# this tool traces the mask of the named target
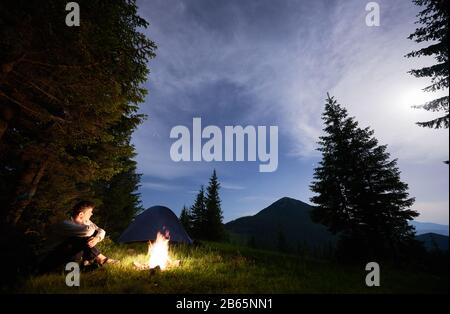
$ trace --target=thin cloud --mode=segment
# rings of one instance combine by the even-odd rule
[[[309,166],[320,158],[316,143],[323,129],[321,117],[327,91],[335,96],[363,126],[371,126],[381,144],[388,144],[393,157],[398,158],[400,167],[418,202],[425,202],[428,195],[434,195],[447,206],[441,206],[439,212],[448,210],[448,197],[442,196],[441,190],[448,189],[448,181],[437,183],[433,175],[418,169],[423,166],[435,164],[437,169],[448,156],[448,130],[429,130],[417,127],[414,122],[428,119],[430,113],[410,108],[414,100],[425,100],[434,95],[423,95],[419,92],[428,82],[414,78],[405,72],[429,61],[406,59],[403,55],[418,47],[406,37],[415,29],[414,21],[419,8],[409,1],[397,0],[380,0],[381,27],[369,27],[365,26],[365,1],[277,1],[220,1],[212,7],[209,1],[189,1],[173,0],[169,6],[166,0],[140,1],[139,11],[151,24],[146,34],[158,44],[157,57],[150,62],[151,74],[147,86],[151,92],[141,110],[151,116],[132,137],[137,150],[138,171],[160,180],[195,187],[194,177],[206,181],[213,167],[221,169],[224,165],[188,162],[176,163],[170,159],[170,128],[180,124],[189,126],[193,117],[201,116],[204,123],[218,125],[279,125],[281,169],[285,158],[298,158],[300,168]],[[250,206],[251,202],[268,202],[276,199],[260,195],[256,187],[260,181],[257,172],[246,179],[245,191],[249,196],[240,200]],[[228,163],[226,167],[227,179],[237,182],[242,174],[236,163]],[[426,196],[420,192],[421,181],[433,188]],[[287,189],[293,182],[278,181],[280,188]],[[230,184],[230,192],[244,190]],[[221,186],[227,191],[226,182]],[[305,167],[297,170],[305,173]]]
[[[171,191],[180,190],[184,188],[181,186],[174,185],[169,183],[151,182],[142,182],[141,184],[141,188],[144,189],[154,190],[161,191]]]
[[[246,188],[246,187],[239,185],[234,184],[225,182],[223,182],[222,181],[221,186],[223,189],[232,190],[245,190]]]

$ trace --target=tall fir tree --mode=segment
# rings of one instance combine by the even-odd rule
[[[140,199],[140,195],[137,191],[139,184],[141,175],[136,173],[136,162],[133,160],[127,160],[128,165],[127,169],[116,175],[110,181],[103,181],[95,183],[95,194],[100,200],[100,204],[96,209],[95,220],[97,224],[102,226],[108,233],[113,240],[117,239],[126,228],[138,212],[143,210]]]
[[[191,208],[192,220],[192,236],[197,239],[206,239],[206,201],[204,189],[203,185],[202,185],[194,203]]]
[[[432,84],[423,90],[429,92],[434,92],[438,90],[447,90],[446,96],[443,96],[416,107],[435,112],[440,112],[444,115],[428,121],[416,123],[420,126],[432,128],[449,128],[449,98],[448,94],[449,80],[448,39],[449,11],[449,4],[448,0],[413,0],[414,4],[426,7],[416,16],[420,19],[416,23],[422,26],[418,28],[408,38],[418,43],[431,42],[429,46],[413,51],[406,55],[407,58],[413,57],[432,56],[436,59],[437,63],[433,65],[413,70],[409,72],[416,77],[430,77]]]
[[[77,0],[81,8],[81,22],[79,27],[66,27],[65,22],[67,0],[1,0],[0,5],[0,226],[1,238],[8,240],[6,246],[0,240],[0,250],[11,254],[2,259],[6,264],[0,263],[0,275],[3,279],[4,271],[18,277],[21,269],[13,266],[23,264],[32,264],[29,258],[24,258],[22,252],[30,253],[30,249],[23,244],[28,241],[37,245],[43,242],[32,240],[37,235],[42,236],[45,226],[66,216],[68,210],[80,199],[92,199],[99,205],[103,203],[105,212],[98,207],[101,221],[104,217],[107,224],[114,223],[107,232],[123,228],[118,224],[125,224],[137,203],[137,195],[134,191],[135,183],[138,179],[130,164],[134,149],[127,139],[143,118],[138,112],[138,104],[144,101],[146,91],[143,85],[149,72],[148,61],[155,56],[156,45],[141,32],[149,23],[139,16],[136,0],[120,0],[107,3],[101,0]],[[107,204],[114,197],[119,203]],[[122,197],[115,193],[129,193]]]
[[[110,181],[114,176],[127,170],[123,160],[129,157],[134,147],[122,143],[122,134],[128,135],[140,121],[137,104],[144,101],[146,91],[142,85],[149,73],[148,62],[155,54],[156,45],[141,32],[149,24],[138,15],[136,2],[132,0],[121,0],[108,3],[97,0],[78,0],[83,11],[80,27],[67,28],[62,17],[66,15],[64,0],[5,0],[0,3],[0,117],[0,220],[17,228],[35,230],[48,222],[47,218],[62,215],[80,198],[97,198],[92,187],[96,181]],[[32,216],[41,222],[28,220]]]
[[[407,223],[419,214],[410,208],[415,200],[408,195],[408,185],[401,181],[396,160],[390,160],[390,156],[385,145],[378,145],[377,139],[373,137],[373,131],[368,128],[362,129],[358,127],[358,123],[352,118],[348,116],[346,109],[337,104],[336,100],[328,95],[327,101],[322,118],[325,124],[324,130],[326,134],[320,138],[318,151],[322,152],[322,159],[315,171],[311,189],[316,195],[310,199],[316,205],[312,212],[312,219],[327,226],[332,233],[340,235],[338,246],[340,254],[345,258],[380,257],[397,258],[410,244],[414,243],[414,229]]]
[[[219,241],[224,239],[225,234],[224,227],[222,222],[223,218],[221,207],[221,202],[219,194],[220,184],[218,180],[217,174],[215,169],[214,169],[207,188],[206,207],[206,219],[207,239],[214,241]]]
[[[193,226],[192,215],[191,210],[185,206],[183,206],[183,208],[181,211],[180,216],[179,218],[181,223],[189,235],[192,235],[192,230]]]

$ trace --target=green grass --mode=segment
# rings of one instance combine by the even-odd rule
[[[108,256],[122,260],[120,264],[107,266],[90,272],[81,273],[80,287],[66,287],[64,272],[32,277],[24,285],[18,289],[18,293],[271,293],[443,293],[448,292],[448,272],[439,276],[413,271],[400,270],[381,265],[381,286],[370,288],[365,285],[365,264],[360,267],[339,265],[331,262],[311,259],[219,243],[204,243],[201,247],[181,246],[171,247],[171,257],[181,260],[181,266],[152,274],[148,271],[136,271],[133,266],[133,261],[145,262],[147,250],[146,244],[118,245],[106,241],[101,246],[102,251]]]

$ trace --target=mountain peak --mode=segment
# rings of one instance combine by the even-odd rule
[[[292,207],[306,209],[310,210],[311,209],[311,205],[296,199],[288,197],[282,197],[261,211],[262,212],[268,209],[272,209],[275,208],[279,209],[284,208],[294,208]]]
[[[294,201],[298,201],[298,200],[288,197],[283,197],[281,198],[274,203],[281,202],[285,202]]]
[[[298,218],[308,216],[309,218],[309,213],[312,208],[311,206],[301,201],[288,197],[283,197],[268,206],[256,214],[254,217],[271,217],[276,220],[280,215],[285,216],[296,217]]]
[[[288,197],[282,197],[253,216],[239,218],[226,224],[226,228],[235,236],[244,240],[253,238],[260,247],[272,248],[276,248],[281,233],[288,241],[291,249],[295,249],[300,245],[307,245],[313,247],[319,247],[334,242],[334,236],[322,225],[314,223],[311,218],[310,214],[312,206],[298,200]]]

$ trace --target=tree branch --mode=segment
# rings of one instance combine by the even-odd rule
[[[43,117],[60,122],[65,123],[69,123],[71,122],[61,118],[53,115],[47,112],[40,112],[30,108],[30,107],[24,104],[25,100],[20,101],[9,96],[4,93],[0,90],[0,96],[4,97],[10,101],[16,104],[20,107],[33,114],[37,116]]]

